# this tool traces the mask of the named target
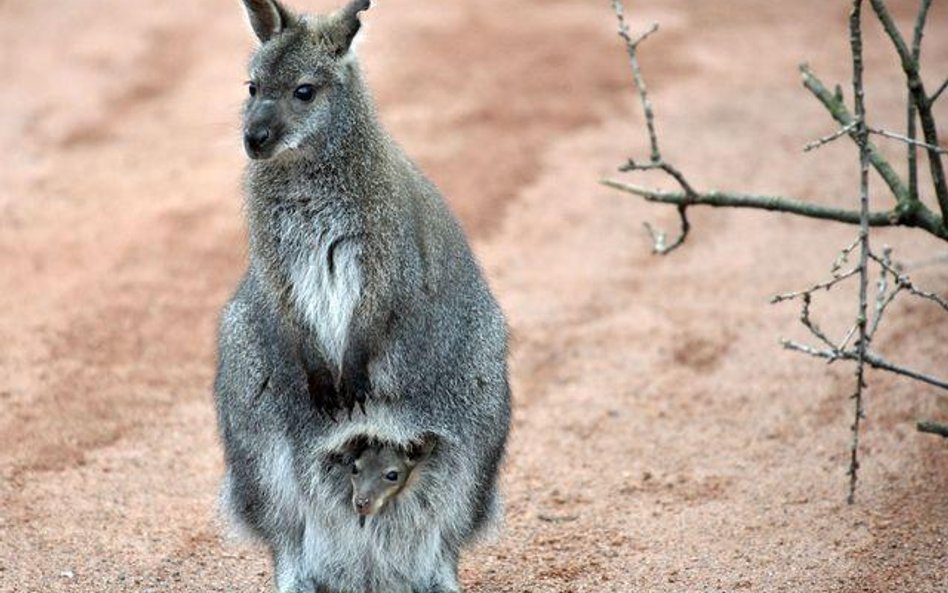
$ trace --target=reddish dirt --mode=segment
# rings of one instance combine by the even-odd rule
[[[948,453],[943,443],[913,431],[916,417],[946,417],[948,407],[933,389],[871,373],[858,503],[845,505],[852,376],[841,364],[831,367],[780,350],[778,336],[800,337],[794,305],[768,306],[768,296],[818,280],[854,229],[764,214],[732,211],[694,212],[690,243],[668,258],[652,257],[640,223],[673,226],[675,213],[601,187],[596,180],[629,155],[647,155],[644,131],[608,3],[583,0],[462,1],[438,4],[385,0],[372,9],[361,53],[385,123],[440,186],[462,218],[511,322],[515,421],[503,482],[508,502],[506,529],[496,542],[469,550],[462,564],[462,581],[469,592],[695,591],[944,592],[948,578]],[[0,140],[5,148],[0,174],[0,591],[270,591],[269,566],[262,551],[225,539],[213,507],[222,466],[211,402],[216,315],[242,270],[247,249],[239,186],[242,163],[237,114],[251,38],[234,1],[170,2],[0,0]],[[798,84],[796,62],[807,59],[826,81],[848,81],[846,3],[643,0],[629,7],[637,29],[656,19],[664,29],[641,50],[665,152],[701,186],[779,192],[828,203],[851,204],[856,180],[853,149],[843,141],[803,156],[800,146],[834,129],[829,118]],[[944,370],[948,322],[936,309],[908,302],[894,308],[879,347],[894,358],[932,372]],[[881,126],[901,127],[903,90],[890,45],[875,25],[867,27],[869,109]],[[937,85],[948,62],[948,7],[935,3],[924,56]],[[907,261],[920,261],[945,247],[911,232],[876,234]],[[826,327],[841,332],[854,307],[846,290],[821,297],[818,312]],[[948,289],[948,267],[918,268],[917,280],[942,294]],[[876,182],[873,200],[889,200]],[[903,148],[885,144],[894,158]]]

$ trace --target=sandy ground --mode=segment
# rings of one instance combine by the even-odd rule
[[[872,373],[857,505],[844,504],[852,374],[780,350],[777,337],[800,337],[794,305],[769,306],[768,296],[815,282],[854,233],[848,228],[748,212],[696,212],[690,245],[668,258],[652,257],[640,223],[646,220],[671,228],[675,214],[603,188],[595,182],[628,155],[645,155],[644,132],[607,2],[586,0],[469,0],[441,3],[382,0],[371,12],[361,53],[385,123],[442,188],[463,221],[512,325],[515,420],[503,481],[508,501],[506,529],[496,543],[471,549],[462,562],[462,582],[468,592],[703,591],[948,592],[948,451],[942,441],[914,433],[914,418],[948,416],[933,389]],[[242,161],[237,118],[251,39],[234,0],[179,2],[0,0],[0,316],[0,591],[269,591],[270,569],[262,551],[224,538],[213,507],[222,466],[211,401],[216,316],[244,266],[246,244],[239,189]],[[637,28],[657,19],[664,29],[642,49],[666,153],[701,187],[781,192],[836,205],[852,203],[856,179],[853,150],[843,142],[803,156],[803,143],[833,130],[833,123],[798,85],[796,63],[807,59],[828,82],[849,80],[844,2],[640,0],[630,8]],[[886,354],[931,372],[945,370],[948,318],[931,307],[907,302],[894,308],[879,345]],[[874,25],[867,32],[869,108],[880,126],[901,127],[903,91],[889,44]],[[948,7],[936,2],[924,56],[937,85],[948,63]],[[903,231],[877,234],[910,263],[944,250],[944,245]],[[853,300],[843,290],[819,301],[824,326],[838,332],[853,315]],[[948,292],[948,266],[919,268],[916,279],[936,291]],[[882,206],[889,199],[876,181],[873,199]]]

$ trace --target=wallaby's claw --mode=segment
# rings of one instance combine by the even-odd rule
[[[370,390],[367,378],[357,377],[353,377],[349,379],[341,381],[337,392],[341,403],[341,407],[345,408],[348,413],[348,418],[351,419],[354,410],[357,406],[365,416],[366,411],[365,406]]]

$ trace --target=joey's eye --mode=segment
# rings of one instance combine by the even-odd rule
[[[351,469],[351,474],[354,475],[358,475],[359,473],[359,469],[357,466],[353,465]]]
[[[310,84],[304,84],[297,87],[294,91],[294,97],[299,100],[305,102],[311,102],[315,97],[316,90],[314,86]]]
[[[257,87],[255,83],[253,82],[249,82],[248,85],[248,91],[250,96],[253,97],[257,94]]]
[[[398,480],[399,475],[397,471],[391,471],[387,473],[386,473],[384,477],[388,481],[394,482]]]

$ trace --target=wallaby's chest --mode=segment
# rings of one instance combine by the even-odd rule
[[[290,291],[291,300],[305,324],[309,326],[327,362],[337,369],[341,367],[353,315],[359,303],[363,285],[363,276],[361,267],[362,241],[358,227],[345,212],[331,204],[316,205],[291,208],[278,208],[274,213],[274,229],[277,235],[277,248]]]

